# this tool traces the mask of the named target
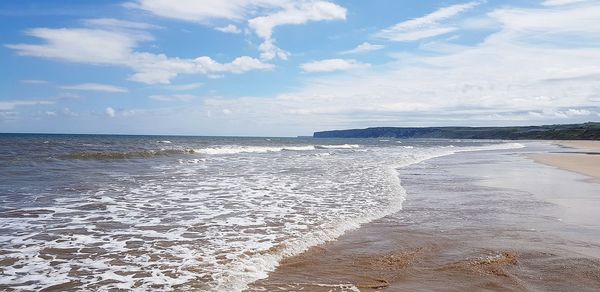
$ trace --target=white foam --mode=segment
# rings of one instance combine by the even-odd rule
[[[520,143],[501,143],[499,144],[493,144],[481,146],[472,146],[460,148],[456,147],[454,147],[456,152],[478,151],[504,150],[517,149],[525,148],[525,145],[524,145]]]
[[[354,144],[343,144],[341,145],[321,145],[317,146],[317,148],[330,149],[351,149],[360,148],[360,145]]]
[[[178,163],[183,164],[197,164],[202,163],[206,160],[202,159],[192,159],[186,160],[182,159],[178,159]]]
[[[132,180],[124,182],[113,180],[103,188],[90,193],[55,199],[56,206],[44,208],[45,212],[35,208],[21,208],[24,213],[40,215],[30,218],[23,217],[0,218],[0,228],[12,231],[0,237],[4,253],[0,253],[0,260],[17,256],[18,264],[4,268],[5,277],[0,278],[0,284],[22,289],[35,290],[73,280],[82,280],[81,290],[137,289],[149,290],[159,286],[160,290],[187,289],[191,283],[207,283],[198,290],[219,291],[241,291],[250,283],[267,276],[283,258],[301,253],[311,247],[332,240],[361,225],[401,210],[406,194],[396,169],[436,157],[466,151],[480,151],[523,148],[519,143],[469,147],[373,147],[363,146],[368,152],[342,150],[360,147],[339,145],[341,150],[320,150],[311,145],[277,146],[222,146],[202,149],[213,149],[215,154],[242,153],[265,153],[273,151],[317,151],[308,155],[281,152],[278,156],[260,155],[228,155],[203,157],[196,162],[185,161],[157,166],[153,175],[131,173]],[[67,263],[51,266],[49,260],[40,256],[45,248],[77,248],[74,259],[60,259],[60,254],[50,254]],[[84,269],[91,275],[83,279],[75,279],[68,274],[72,266]],[[84,253],[84,248],[102,248],[102,257]],[[97,287],[92,286],[107,278],[118,282]],[[149,272],[150,276],[138,278],[131,276],[130,272]],[[32,283],[24,284],[22,274],[27,274]],[[43,239],[32,235],[50,234],[51,239]],[[323,157],[312,155],[328,153],[337,154]],[[89,209],[89,205],[100,205],[104,208]]]
[[[270,152],[291,151],[306,151],[315,150],[315,146],[308,145],[306,146],[282,146],[278,147],[262,146],[228,146],[212,147],[196,149],[192,150],[196,153],[208,155],[223,155],[228,154],[251,153],[266,153]]]

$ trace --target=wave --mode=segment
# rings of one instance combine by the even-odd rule
[[[197,154],[204,155],[228,155],[244,153],[266,153],[286,151],[310,151],[328,149],[326,150],[337,149],[355,149],[360,148],[360,145],[354,144],[341,144],[339,145],[316,145],[294,146],[223,146],[194,149],[168,149],[146,150],[119,152],[80,152],[63,155],[59,158],[66,159],[89,160],[108,160],[131,159],[140,159],[157,157],[162,156],[169,156]],[[526,147],[519,143],[507,143],[473,147],[457,148],[454,152],[491,150],[512,149]],[[413,146],[399,146],[402,148],[409,149],[413,149]]]
[[[225,146],[219,146],[194,149],[166,149],[150,150],[128,151],[120,152],[116,151],[110,152],[101,152],[97,151],[89,152],[80,152],[63,155],[61,158],[66,159],[91,160],[107,160],[132,159],[151,158],[161,156],[193,154],[208,155],[228,155],[244,153],[266,153],[286,151],[311,151],[323,149],[350,149],[359,148],[359,145],[354,145],[345,144],[341,145],[315,145],[293,146],[241,146],[237,145]]]
[[[274,270],[284,258],[302,253],[313,246],[334,240],[349,230],[356,229],[362,225],[383,217],[400,211],[407,192],[402,187],[398,169],[433,158],[465,151],[474,151],[508,149],[523,148],[523,144],[515,143],[469,147],[437,147],[419,148],[408,151],[403,147],[377,148],[382,150],[381,156],[376,156],[384,160],[371,160],[372,156],[368,154],[361,154],[355,149],[352,154],[358,159],[348,159],[352,170],[356,169],[359,174],[362,169],[368,174],[363,181],[363,176],[359,176],[357,182],[376,181],[377,188],[367,188],[374,191],[377,198],[383,198],[384,205],[359,205],[359,210],[351,214],[329,217],[323,216],[327,221],[308,229],[297,229],[303,236],[294,236],[281,241],[267,250],[268,245],[250,248],[247,253],[227,263],[217,265],[218,269],[209,270],[212,281],[206,289],[210,291],[240,291],[246,289],[249,283],[267,276],[269,272]],[[161,217],[147,216],[140,216],[148,210],[135,207],[154,201],[157,197],[148,197],[156,190],[156,186],[162,186],[158,190],[159,196],[173,196],[166,198],[174,199],[173,204],[177,205],[182,196],[187,199],[193,185],[180,185],[180,180],[168,184],[169,179],[164,181],[158,181],[132,188],[127,185],[120,191],[126,191],[128,195],[122,202],[120,197],[107,197],[102,194],[106,191],[101,189],[96,196],[97,203],[103,203],[110,213],[122,223],[146,224],[137,226],[150,226],[154,224],[152,220]],[[179,163],[200,164],[211,159],[200,151],[208,152],[212,151],[216,154],[223,154],[223,150],[230,150],[224,154],[245,152],[262,153],[277,151],[310,151],[319,149],[316,145],[268,147],[230,145],[232,146],[213,146],[209,148],[181,150],[173,150],[169,149],[122,152],[94,152],[76,153],[80,159],[112,159],[149,157],[174,154],[195,154],[187,157],[179,157]],[[264,191],[260,190],[244,198],[256,200],[255,207],[267,208],[264,212],[271,212],[267,205],[259,204],[263,201],[267,203],[279,201],[271,201],[263,195],[273,190],[288,192],[292,197],[296,195],[295,187],[284,187],[286,180],[277,185],[280,178],[273,178],[270,171],[256,177],[258,181],[248,180],[246,184],[236,188],[241,190],[239,194],[246,193],[246,187],[268,187]],[[168,252],[184,259],[184,266],[195,266],[208,263],[196,260],[196,256],[205,255],[188,245],[175,245],[176,249],[155,249],[149,253],[153,252],[161,254]],[[188,270],[183,268],[177,279],[165,276],[160,272],[154,276],[149,282],[171,281],[166,284],[167,289],[176,285],[184,285],[197,277],[196,271],[204,270]],[[165,233],[143,228],[130,230],[126,233],[146,235],[150,237],[165,238],[170,242],[181,240],[186,232],[185,228],[176,228]],[[114,279],[118,282],[116,287],[133,288],[135,283],[129,278],[117,275],[108,263],[105,274],[95,276],[101,279]],[[214,220],[215,216],[223,216],[221,212],[215,214],[207,204],[206,214],[202,215],[202,211],[192,219],[186,219],[180,222],[182,226],[194,226],[206,219]],[[235,215],[225,221],[214,221],[220,224],[252,227],[255,220]],[[31,210],[13,216],[36,216],[48,222],[44,217],[58,209],[48,209],[35,212]],[[190,209],[185,209],[185,205],[195,200],[186,200],[181,205],[182,211],[194,210],[194,214],[204,205],[210,196],[198,201],[202,203],[189,205]],[[94,242],[93,235],[79,234],[77,244]],[[346,177],[347,172],[343,169],[338,173],[343,175],[338,183],[342,185],[353,181],[353,177]],[[323,158],[325,170],[335,166],[337,161]],[[335,150],[319,150],[307,153],[312,156],[327,153],[336,154]],[[121,245],[116,242],[110,241],[112,252],[119,251]],[[202,182],[204,178],[193,171],[190,177],[184,176],[184,182],[193,177],[198,177]],[[278,207],[274,209],[275,214],[287,214],[286,208]],[[326,199],[318,202],[318,206],[325,206],[329,209],[333,209]],[[215,185],[211,184],[200,184],[196,190],[204,190]],[[330,190],[338,192],[352,188],[339,188],[334,184]],[[53,270],[57,273],[47,275],[56,278],[61,276],[62,271]],[[213,243],[219,246],[229,244],[216,239]],[[291,158],[289,166],[293,167],[297,166],[297,160]],[[177,169],[198,169],[201,165],[191,167],[177,167]],[[344,146],[339,149],[350,149],[355,147],[342,145],[325,145],[329,146]],[[91,220],[98,215],[94,211],[86,220]],[[246,173],[242,171],[238,173],[234,172],[218,178],[225,178],[233,174]],[[231,212],[240,212],[241,208],[231,208]],[[221,204],[220,199],[214,199],[213,203]],[[90,205],[85,201],[79,208]],[[63,211],[71,212],[71,209],[63,208]],[[175,218],[183,213],[172,214]],[[297,180],[294,175],[287,178]],[[232,184],[238,184],[238,180],[233,180]],[[121,208],[131,204],[132,208]],[[259,216],[256,218],[277,218]],[[346,206],[354,208],[354,203]],[[198,182],[192,180],[194,186]],[[291,219],[291,223],[299,222]],[[231,221],[237,218],[241,221]],[[261,219],[256,222],[266,222]],[[320,211],[316,216],[321,217]],[[321,192],[320,188],[314,191]],[[119,205],[126,202],[128,205]],[[145,218],[142,221],[136,218]],[[141,286],[140,289],[150,286]],[[362,162],[368,163],[363,166]],[[322,197],[319,193],[317,197]],[[335,196],[329,198],[339,198]],[[208,253],[212,255],[218,253]]]
[[[138,151],[118,152],[80,152],[68,154],[61,156],[61,158],[66,159],[89,160],[108,160],[129,159],[150,158],[160,156],[178,155],[187,154],[193,154],[195,151],[188,149],[161,149],[159,150],[142,150]]]
[[[193,153],[203,154],[208,155],[223,155],[228,154],[251,153],[266,153],[270,152],[291,151],[306,151],[315,150],[317,147],[310,145],[306,146],[282,146],[278,147],[264,146],[228,146],[212,147],[197,149],[193,149]]]
[[[315,146],[315,148],[320,149],[353,149],[360,148],[360,145],[354,144],[343,144],[341,145],[321,145]]]
[[[275,270],[283,259],[300,254],[312,247],[335,240],[350,230],[358,229],[362,225],[395,213],[401,211],[403,203],[406,199],[407,193],[402,185],[398,170],[431,159],[454,154],[460,152],[495,150],[503,150],[524,148],[525,146],[519,143],[505,143],[458,149],[451,147],[440,147],[432,152],[416,153],[397,163],[385,166],[388,182],[388,193],[392,194],[390,204],[379,210],[371,210],[359,217],[349,218],[336,222],[332,222],[297,239],[286,242],[272,252],[264,253],[243,259],[228,268],[235,273],[231,276],[221,278],[215,291],[226,290],[246,290],[249,284],[257,280],[268,277],[269,273]],[[246,274],[247,277],[236,277],[237,274]]]
[[[452,151],[456,152],[460,152],[481,151],[502,150],[517,149],[525,148],[526,146],[520,143],[503,143],[501,144],[497,144],[478,146],[473,146],[461,148],[459,148]]]
[[[266,153],[270,152],[291,151],[309,151],[323,149],[351,149],[360,148],[360,146],[355,144],[343,144],[341,145],[316,145],[294,146],[226,146],[212,147],[197,149],[192,150],[195,153],[209,155],[224,155],[228,154],[251,153]]]

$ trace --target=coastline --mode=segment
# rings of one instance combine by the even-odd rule
[[[535,161],[544,164],[556,167],[561,169],[578,173],[588,176],[600,182],[600,141],[551,141],[550,143],[566,148],[567,151],[563,151],[556,153],[537,154],[530,157]]]
[[[593,206],[598,206],[596,195],[600,190],[600,185],[582,180],[583,176],[531,161],[530,157],[563,150],[557,146],[534,142],[524,150],[461,153],[434,159],[399,170],[402,183],[408,194],[402,211],[364,225],[331,242],[315,247],[300,255],[285,259],[269,277],[251,284],[249,290],[367,291],[394,290],[531,290],[569,290],[592,291],[600,285],[600,225],[600,216]],[[587,210],[580,211],[580,206],[588,206]]]

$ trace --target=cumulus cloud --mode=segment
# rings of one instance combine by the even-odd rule
[[[232,24],[229,24],[229,25],[221,27],[216,27],[215,29],[222,32],[227,33],[229,33],[238,34],[242,32],[238,27]]]
[[[553,8],[498,8],[488,14],[499,26],[499,30],[492,33],[479,43],[471,45],[463,45],[452,50],[444,50],[434,53],[416,51],[394,55],[394,61],[357,75],[343,73],[307,79],[304,87],[268,98],[262,97],[246,97],[234,99],[207,99],[204,107],[214,113],[224,108],[230,110],[241,120],[240,125],[250,125],[250,121],[261,119],[262,123],[275,119],[291,129],[301,124],[306,129],[319,129],[376,125],[388,125],[467,124],[472,125],[545,123],[576,122],[597,119],[600,109],[600,92],[596,80],[600,73],[600,65],[589,62],[600,59],[600,42],[581,42],[597,38],[600,34],[600,3],[584,5],[564,6],[560,10]],[[329,66],[316,66],[312,69],[318,71]]]
[[[481,3],[475,1],[462,4],[458,4],[441,8],[434,12],[424,16],[399,23],[391,27],[382,30],[376,33],[374,36],[392,41],[405,42],[414,41],[432,37],[449,33],[457,30],[457,27],[450,25],[443,25],[441,22],[473,8]]]
[[[306,72],[326,72],[338,68],[337,74],[304,74],[300,84],[287,91],[268,96],[212,97],[197,98],[202,107],[185,106],[146,110],[140,109],[120,110],[114,114],[120,118],[129,117],[132,124],[146,124],[161,119],[157,126],[166,132],[175,129],[181,133],[202,133],[240,135],[300,135],[323,129],[372,126],[439,125],[469,125],[559,123],[597,120],[600,115],[600,91],[597,80],[600,75],[600,66],[592,61],[600,59],[600,3],[586,0],[574,5],[562,5],[542,5],[526,8],[505,5],[484,13],[475,13],[474,8],[462,6],[421,17],[404,23],[398,31],[401,39],[420,39],[424,35],[435,35],[449,28],[460,33],[462,28],[495,26],[483,38],[472,38],[466,43],[451,37],[437,38],[421,46],[388,54],[394,60],[360,72],[343,71],[357,60],[337,59],[315,61]],[[124,50],[111,49],[100,60],[80,62],[128,67],[143,80],[169,81],[179,74],[204,74],[215,77],[256,65],[265,63],[253,58],[221,63],[209,58],[178,59],[159,54],[139,52],[138,44],[147,41],[151,36],[135,37],[127,35],[132,29],[99,29],[126,36],[134,42]],[[210,19],[232,19],[239,28],[248,20],[294,8],[293,4],[236,9],[212,13],[219,16],[193,20],[211,26]],[[155,100],[172,101],[191,99],[191,97],[166,94],[150,97]],[[467,25],[458,16],[473,9],[468,17],[479,23]],[[265,49],[282,50],[275,45],[272,28],[270,42],[264,41]],[[20,105],[4,102],[0,108],[13,109]],[[82,60],[88,57],[85,52],[72,52]],[[181,90],[195,89],[197,85],[182,85]],[[236,0],[216,5],[235,5]],[[101,46],[106,42],[98,41],[93,44]],[[175,90],[177,85],[162,87]],[[190,5],[197,5],[198,1],[189,1]],[[118,54],[125,50],[124,58]]]
[[[253,70],[267,70],[274,68],[272,64],[264,63],[257,59],[246,56],[237,57],[231,63],[220,63],[207,56],[200,57],[193,59],[171,58],[163,54],[140,52],[135,50],[139,43],[150,40],[150,36],[144,33],[138,33],[127,30],[123,31],[119,30],[114,31],[92,28],[63,28],[59,29],[37,28],[25,32],[29,35],[40,39],[44,42],[40,44],[10,44],[5,46],[16,51],[18,55],[61,60],[78,63],[101,65],[110,65],[127,67],[134,71],[131,80],[150,84],[162,83],[167,84],[180,74],[198,74],[211,75],[227,73],[233,73],[238,74]]]
[[[127,88],[120,87],[111,85],[94,83],[85,83],[81,84],[69,85],[60,86],[61,89],[72,90],[87,91],[91,91],[111,93],[123,93],[128,92]]]
[[[384,45],[380,45],[372,44],[368,42],[363,42],[363,43],[352,49],[341,52],[341,54],[355,54],[368,52],[380,50],[386,47]]]
[[[253,18],[248,21],[250,27],[257,35],[263,39],[263,42],[259,48],[261,51],[261,58],[268,60],[275,58],[286,59],[288,54],[274,45],[273,30],[276,26],[295,24],[303,24],[311,21],[346,20],[346,9],[334,3],[323,1],[300,1],[294,5],[290,5],[283,10],[275,13]]]
[[[348,70],[369,68],[370,64],[366,63],[362,63],[357,61],[353,59],[327,59],[305,63],[300,65],[300,68],[305,72],[328,72]]]
[[[111,107],[107,107],[105,110],[105,114],[110,117],[115,117],[116,113],[116,111]]]
[[[238,57],[228,63],[220,63],[207,56],[199,57],[195,59],[189,59],[169,58],[164,55],[158,55],[146,53],[142,53],[133,55],[138,58],[134,64],[138,72],[131,76],[129,80],[152,84],[161,83],[165,84],[170,83],[170,80],[181,74],[202,74],[211,77],[225,73],[229,73],[240,74],[248,71],[257,70],[269,70],[274,67],[272,64],[264,63],[258,59],[246,56]]]
[[[212,1],[174,0],[138,0],[127,4],[127,6],[147,11],[159,16],[186,21],[208,24],[213,20],[220,19],[225,19],[237,21],[247,21],[249,26],[262,41],[258,48],[261,53],[261,59],[265,60],[280,59],[287,59],[289,53],[275,45],[276,41],[273,37],[273,31],[275,27],[283,25],[298,25],[313,21],[344,20],[346,16],[346,8],[331,2],[322,0],[303,0],[299,1],[285,0],[242,0]],[[230,25],[224,27],[218,27],[215,29],[227,32],[238,32],[237,27]]]

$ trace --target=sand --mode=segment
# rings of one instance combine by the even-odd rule
[[[540,154],[530,156],[537,162],[582,174],[593,178],[600,181],[600,141],[553,141],[551,143],[566,147],[563,151],[556,153]]]
[[[334,241],[315,247],[300,255],[286,259],[268,278],[253,283],[248,290],[277,291],[542,291],[597,291],[600,284],[600,184],[580,179],[581,175],[533,162],[527,155],[538,152],[533,145],[521,151],[465,153],[435,159],[400,170],[400,177],[408,195],[402,211],[372,222],[346,234]],[[551,153],[565,150],[552,145]],[[589,207],[589,212],[581,212],[582,205]]]
[[[600,152],[600,141],[574,140],[572,141],[552,141],[552,143],[563,146],[581,149],[594,152]]]

